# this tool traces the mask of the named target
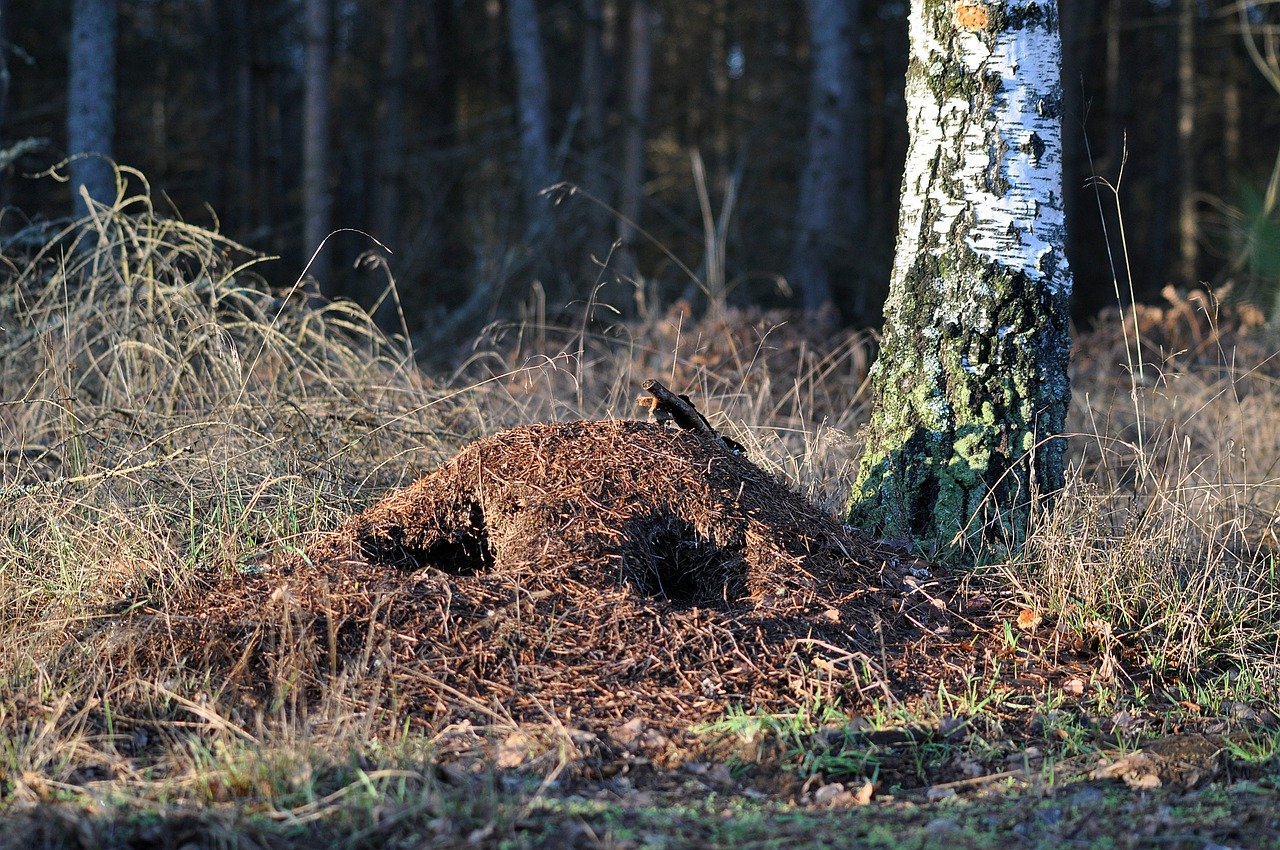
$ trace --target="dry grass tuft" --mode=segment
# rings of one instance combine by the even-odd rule
[[[1275,334],[1267,332],[1256,308],[1220,303],[1204,294],[1188,299],[1167,288],[1165,306],[1140,306],[1076,341],[1075,405],[1070,426],[1075,432],[1074,467],[1066,489],[1037,524],[1022,559],[996,568],[997,580],[1015,587],[1026,605],[1058,614],[1063,629],[1076,634],[1103,629],[1127,648],[1131,663],[1157,674],[1202,681],[1223,677],[1255,697],[1275,700],[1280,661],[1280,423],[1280,362]],[[1120,369],[1125,345],[1121,327],[1141,328],[1144,382]]]

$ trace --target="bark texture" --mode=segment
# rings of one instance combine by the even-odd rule
[[[67,122],[67,152],[73,158],[69,166],[73,213],[78,216],[88,212],[80,193],[83,186],[95,202],[111,204],[116,194],[112,164],[115,115],[116,74],[117,0],[73,0],[72,9]]]
[[[906,87],[910,142],[904,179],[898,241],[881,354],[873,371],[873,412],[850,507],[850,521],[878,536],[909,540],[940,552],[962,556],[964,544],[999,541],[1017,546],[1022,539],[1033,493],[1057,490],[1062,484],[1063,425],[1070,392],[1067,374],[1070,277],[1064,252],[1060,112],[1060,43],[1055,0],[1003,0],[994,3],[913,0],[910,15],[911,54]]]

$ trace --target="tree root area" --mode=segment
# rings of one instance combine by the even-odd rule
[[[167,640],[179,642],[190,661],[225,670],[228,684],[279,702],[281,683],[318,694],[340,681],[354,698],[393,694],[398,708],[432,725],[459,720],[571,721],[576,725],[606,729],[633,715],[683,725],[720,716],[730,705],[779,711],[813,699],[839,699],[847,708],[934,687],[939,645],[962,646],[972,627],[911,577],[922,564],[860,538],[718,440],[632,420],[525,425],[473,443],[440,469],[356,516],[309,547],[305,557],[282,558],[259,575],[225,577],[191,597],[188,615],[166,617]]]

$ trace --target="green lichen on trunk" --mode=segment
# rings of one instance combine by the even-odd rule
[[[922,256],[907,277],[908,287],[894,301],[873,378],[876,399],[850,507],[849,522],[880,537],[909,541],[932,553],[964,557],[984,544],[999,543],[1015,548],[1022,542],[1033,492],[1051,493],[1062,486],[1064,441],[1061,436],[1069,394],[1066,362],[1069,345],[1065,305],[1047,298],[1025,276],[975,263],[972,255],[956,266]],[[938,282],[950,278],[955,289],[971,285],[987,289],[985,297],[940,323],[933,321],[940,311]]]
[[[998,62],[975,62],[964,50],[998,51],[996,27],[978,34],[956,33],[949,1],[914,0],[913,55],[908,72],[908,98],[916,98],[899,241],[880,356],[872,372],[873,407],[849,510],[850,522],[878,537],[908,541],[935,555],[966,560],[987,546],[1015,549],[1023,542],[1034,497],[1060,489],[1063,481],[1064,421],[1070,393],[1067,374],[1069,277],[1062,251],[1060,228],[1040,219],[1015,233],[1001,200],[1052,183],[1036,170],[1059,137],[1042,126],[1001,126],[1010,109],[1008,69],[1002,81]],[[1056,3],[1010,0],[986,4],[999,27],[1034,27],[1056,39]],[[1055,121],[1061,95],[1055,80],[1035,92],[1036,120]],[[1059,175],[1057,190],[1027,206],[1061,208]],[[1023,244],[1032,260],[1017,263],[1009,259]],[[1016,176],[1008,163],[1021,156]]]

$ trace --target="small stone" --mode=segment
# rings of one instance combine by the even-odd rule
[[[1237,701],[1224,701],[1222,705],[1222,711],[1233,720],[1244,722],[1256,722],[1259,718],[1258,714],[1248,704]]]
[[[1083,808],[1089,808],[1095,806],[1103,800],[1104,794],[1101,789],[1094,787],[1085,787],[1074,793],[1069,799],[1071,805]]]
[[[926,823],[925,828],[926,833],[933,837],[944,837],[958,831],[959,825],[955,819],[947,817],[939,817],[931,820]]]
[[[723,763],[718,763],[713,766],[707,776],[708,779],[718,785],[725,786],[733,785],[733,779],[729,766]]]
[[[836,798],[845,793],[845,786],[841,783],[836,782],[823,785],[814,792],[812,796],[814,803],[818,805],[830,805]]]
[[[1063,683],[1062,688],[1063,692],[1069,696],[1078,697],[1083,695],[1085,687],[1085,683],[1079,678],[1072,678]]]

